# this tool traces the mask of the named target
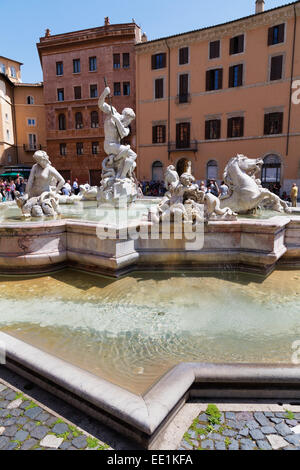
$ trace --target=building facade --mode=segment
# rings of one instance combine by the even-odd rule
[[[180,174],[185,170],[188,162],[192,162],[193,173],[198,180],[215,179],[222,180],[224,168],[229,159],[238,153],[264,160],[262,180],[264,186],[271,187],[276,183],[281,185],[281,190],[289,191],[294,181],[300,183],[300,104],[296,104],[292,98],[296,81],[300,79],[300,1],[264,12],[264,1],[256,1],[256,14],[229,23],[143,43],[136,45],[137,63],[137,113],[139,117],[137,129],[139,162],[138,175],[139,180],[163,179],[164,170],[169,165],[174,164]]]
[[[28,170],[32,167],[33,161],[32,157],[34,152],[39,149],[46,150],[45,119],[45,111],[43,93],[43,87],[42,83],[32,84],[21,83],[21,63],[7,58],[0,57],[0,65],[2,71],[0,74],[0,167],[1,171],[5,169],[16,170]]]
[[[120,112],[126,107],[135,108],[136,101],[135,64],[135,44],[141,41],[141,30],[135,23],[111,25],[106,17],[104,26],[102,27],[56,35],[51,35],[49,29],[37,45],[43,70],[44,84],[44,98],[46,113],[47,145],[48,152],[53,164],[66,180],[78,178],[80,183],[88,182],[93,185],[99,185],[101,177],[101,165],[105,156],[103,148],[104,136],[104,125],[103,116],[98,107],[98,99],[105,86],[105,78],[110,87],[112,94],[112,104]],[[130,144],[136,148],[136,132],[134,123],[131,130]]]

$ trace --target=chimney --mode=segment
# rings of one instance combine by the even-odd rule
[[[50,37],[51,33],[50,35],[51,32],[50,29],[47,28],[45,32],[45,37]]]
[[[110,25],[110,21],[109,17],[105,17],[105,26],[109,26]]]
[[[265,6],[265,1],[263,0],[256,0],[256,14],[258,14],[264,12]]]
[[[143,43],[148,41],[148,39],[146,33],[143,33],[142,37],[142,41]]]

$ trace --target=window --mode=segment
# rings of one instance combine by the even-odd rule
[[[94,128],[98,128],[99,126],[99,116],[97,111],[92,111],[91,114],[91,127]]]
[[[58,119],[58,124],[59,130],[66,130],[66,121],[65,114],[59,114]]]
[[[92,142],[92,153],[93,155],[97,155],[99,152],[99,142]]]
[[[269,189],[274,189],[274,183],[280,184],[281,178],[281,163],[279,157],[276,155],[271,155],[273,154],[269,155],[264,159],[264,163],[262,169],[262,174],[261,178],[262,182],[262,186]]]
[[[98,94],[97,85],[95,84],[91,85],[90,86],[90,98],[97,98],[98,96]]]
[[[129,68],[130,66],[130,54],[128,53],[123,53],[123,68]]]
[[[212,160],[210,160],[207,164],[207,180],[213,180],[213,181],[217,180],[218,176],[218,164],[216,161]]]
[[[281,134],[283,130],[283,112],[275,112],[277,113],[273,113],[265,114],[264,130],[264,134],[267,135]]]
[[[15,67],[11,66],[10,69],[10,73],[11,77],[16,78],[16,76],[17,76]]]
[[[220,40],[216,40],[218,41],[214,41],[210,42],[209,47],[209,58],[212,59],[219,58],[220,56]]]
[[[64,89],[58,89],[57,91],[58,101],[64,101]]]
[[[36,122],[34,118],[28,118],[27,121],[28,126],[35,126],[36,124]]]
[[[215,70],[210,70],[206,72],[206,91],[210,91],[222,89],[223,81],[223,69],[213,69]]]
[[[121,83],[119,82],[115,82],[114,85],[114,96],[120,96],[121,94]]]
[[[37,143],[36,136],[35,134],[30,134],[28,135],[29,149],[32,150],[36,150],[37,148],[36,141]]]
[[[97,69],[97,59],[94,55],[94,57],[90,57],[89,60],[89,71],[96,71]]]
[[[179,77],[179,103],[187,103],[189,99],[189,75],[187,74],[181,74]]]
[[[210,119],[212,120],[207,120],[205,123],[205,139],[208,140],[220,139],[221,133],[221,120],[219,119]]]
[[[164,68],[166,67],[166,53],[161,53],[152,56],[152,70]]]
[[[270,77],[270,81],[273,81],[282,79],[283,69],[283,57],[281,54],[280,56],[276,56],[271,58]]]
[[[60,154],[61,156],[65,156],[67,153],[67,145],[65,143],[61,143],[60,146]]]
[[[166,126],[164,125],[157,125],[152,127],[152,142],[153,144],[164,143],[166,142]]]
[[[0,63],[0,72],[4,74],[6,74],[6,69],[5,65],[6,64]]]
[[[243,64],[239,64],[241,65],[236,65],[229,68],[229,88],[242,86],[243,84]]]
[[[63,74],[63,62],[56,62],[56,75],[58,76],[62,76]]]
[[[277,44],[282,43],[284,42],[285,30],[285,24],[282,24],[269,28],[268,33],[268,46]]]
[[[74,88],[74,98],[75,100],[80,99],[81,99],[81,86],[77,86],[75,87]]]
[[[26,100],[28,105],[33,105],[34,103],[34,98],[31,96],[27,96],[27,99]]]
[[[80,59],[74,59],[73,62],[73,73],[80,73],[81,69],[80,63]]]
[[[234,117],[229,119],[228,120],[228,138],[234,138],[243,137],[244,133],[244,117]]]
[[[176,148],[189,148],[190,146],[190,123],[178,123],[176,127]]]
[[[76,112],[75,117],[75,127],[76,129],[80,129],[83,128],[83,120],[82,113],[80,112]]]
[[[162,162],[158,161],[155,161],[152,165],[152,181],[163,181],[164,179],[163,169],[163,165]]]
[[[123,85],[123,95],[125,96],[129,96],[130,94],[130,82],[124,82]]]
[[[8,143],[10,140],[10,132],[7,128],[6,132],[6,136]]]
[[[186,47],[179,49],[179,65],[184,65],[189,63],[189,47]]]
[[[121,67],[121,63],[120,54],[113,54],[113,68],[115,69],[119,69]]]
[[[76,151],[77,155],[83,155],[83,143],[76,143]]]
[[[162,78],[155,80],[155,99],[162,99],[164,96],[164,79]]]
[[[244,52],[244,35],[240,35],[230,39],[230,55],[236,54]]]

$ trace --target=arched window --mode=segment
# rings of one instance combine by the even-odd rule
[[[80,129],[83,128],[83,121],[82,114],[81,112],[77,112],[75,115],[75,127],[76,129]]]
[[[155,161],[152,166],[152,181],[163,181],[164,177],[163,172],[163,164],[159,161]]]
[[[274,186],[280,184],[281,178],[281,163],[280,159],[277,155],[271,154],[264,158],[264,163],[262,169],[262,183],[263,187],[273,190]]]
[[[27,96],[27,104],[32,105],[34,104],[34,98],[31,96]]]
[[[65,130],[66,128],[66,119],[64,114],[60,114],[58,118],[59,130]]]
[[[91,127],[94,128],[98,128],[99,126],[99,116],[97,111],[92,111],[91,114]]]
[[[207,180],[217,180],[218,178],[218,163],[214,160],[212,160],[207,163]]]
[[[176,170],[179,176],[180,176],[185,173],[190,171],[191,167],[191,161],[185,158],[183,158],[179,160],[176,167]]]

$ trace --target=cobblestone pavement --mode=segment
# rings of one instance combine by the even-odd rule
[[[300,450],[300,413],[292,413],[291,411],[281,412],[220,412],[215,405],[209,405],[205,413],[200,414],[194,421],[192,425],[188,431],[184,436],[178,450],[232,450],[236,451],[241,450]]]
[[[106,450],[110,449],[110,447],[58,415],[13,387],[0,380],[0,450]]]

